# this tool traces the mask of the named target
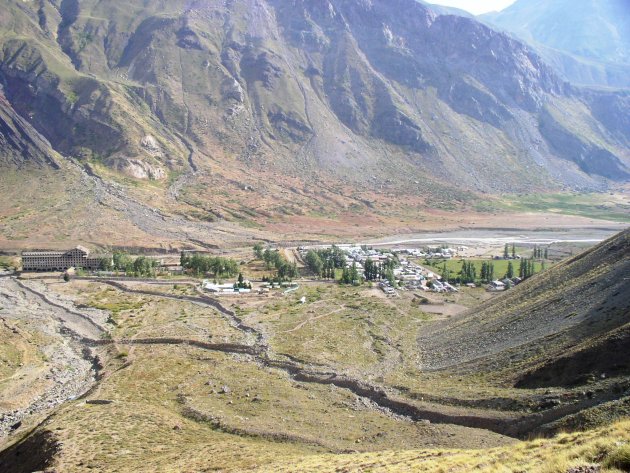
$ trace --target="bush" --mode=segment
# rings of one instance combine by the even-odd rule
[[[604,468],[614,468],[618,469],[622,471],[630,472],[630,445],[626,444],[618,448],[608,455],[604,462]]]

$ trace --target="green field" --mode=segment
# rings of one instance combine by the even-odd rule
[[[621,194],[592,193],[586,194],[557,193],[550,194],[512,195],[505,196],[499,201],[490,203],[485,201],[476,206],[479,211],[502,210],[517,212],[545,212],[578,216],[622,222],[630,222],[630,200],[627,195]]]
[[[446,264],[446,268],[450,271],[452,278],[458,276],[461,271],[464,260],[460,259],[453,259],[449,260],[433,260],[429,266],[422,265],[441,275],[443,271],[444,264]],[[473,259],[468,259],[464,261],[472,262],[475,266],[478,277],[481,273],[481,269],[483,262],[491,262],[494,266],[494,272],[495,278],[503,278],[506,274],[509,262],[508,260]],[[515,277],[518,275],[520,260],[511,260],[513,264]],[[537,273],[543,270],[541,261],[535,261],[535,272]],[[545,262],[545,267],[548,268],[551,264],[549,261]]]

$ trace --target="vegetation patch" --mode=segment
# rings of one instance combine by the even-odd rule
[[[630,219],[630,201],[627,196],[602,193],[579,194],[557,193],[541,194],[520,195],[516,196],[506,195],[492,205],[485,201],[482,205],[487,209],[489,204],[496,209],[517,212],[544,212],[578,216],[628,223]]]

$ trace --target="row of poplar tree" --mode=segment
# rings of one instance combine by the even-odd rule
[[[451,272],[447,267],[445,262],[442,268],[442,276],[445,281],[450,282],[459,282],[464,284],[477,282],[478,280],[484,283],[491,283],[496,277],[494,265],[492,262],[482,262],[481,269],[478,279],[477,274],[477,268],[473,262],[468,261],[464,261],[458,278],[451,277]],[[519,263],[518,272],[518,277],[524,280],[534,275],[536,271],[535,259],[521,259]],[[513,279],[516,275],[515,269],[512,261],[509,261],[505,275],[503,277],[509,279]],[[543,260],[541,270],[545,265]]]
[[[533,252],[533,258],[538,259],[548,259],[548,247],[540,247],[535,244]],[[508,259],[510,256],[510,252],[512,258],[516,258],[516,248],[514,242],[511,246],[511,253],[510,250],[510,245],[507,243],[505,243],[503,255],[504,259]]]

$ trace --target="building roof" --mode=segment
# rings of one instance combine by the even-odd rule
[[[79,245],[74,248],[70,250],[64,251],[48,251],[44,250],[26,251],[22,252],[22,256],[38,256],[59,257],[64,256],[73,251],[78,250],[86,254],[86,256],[90,254],[90,250],[85,247]]]

